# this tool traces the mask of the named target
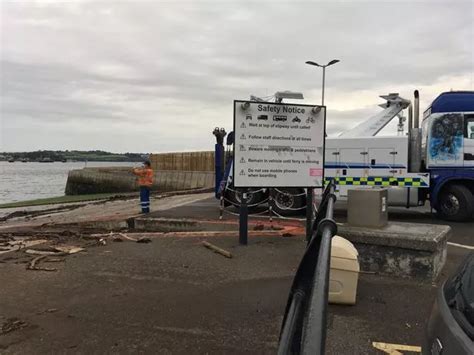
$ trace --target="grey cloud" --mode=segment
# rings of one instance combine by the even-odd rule
[[[328,109],[328,130],[335,132],[354,125],[377,111],[378,95],[393,87],[393,91],[436,83],[446,78],[473,76],[473,2],[316,2],[206,2],[178,2],[109,2],[51,3],[40,6],[30,3],[8,3],[2,5],[2,42],[1,115],[4,150],[20,147],[9,138],[13,133],[27,137],[30,123],[35,121],[35,129],[54,124],[58,138],[51,136],[50,144],[62,149],[65,141],[59,135],[70,135],[70,144],[84,144],[117,151],[124,150],[124,137],[129,136],[127,143],[157,151],[192,149],[207,149],[213,145],[209,131],[215,126],[231,127],[232,100],[246,98],[251,94],[262,96],[286,89],[301,91],[311,100],[319,101],[321,71],[303,64],[308,59],[325,61],[336,57],[342,61],[328,70],[328,94],[340,98],[373,91],[372,101],[362,100],[348,109],[345,101],[335,102]],[[99,139],[93,127],[102,128],[108,121],[110,140]],[[74,131],[78,122],[88,122],[82,138]],[[32,139],[26,139],[28,149],[42,148]]]

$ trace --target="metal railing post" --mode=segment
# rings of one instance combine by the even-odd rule
[[[312,231],[313,213],[313,189],[311,188],[307,188],[306,195],[306,238],[307,242],[309,242],[311,238]]]

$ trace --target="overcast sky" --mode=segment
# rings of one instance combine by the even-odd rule
[[[304,64],[307,59],[325,63],[336,57],[342,61],[326,70],[326,96],[328,131],[333,134],[354,126],[378,111],[379,95],[396,91],[410,100],[414,89],[420,89],[422,110],[440,93],[447,90],[473,89],[474,43],[474,1],[346,1],[342,2],[276,1],[101,1],[1,1],[1,88],[0,151],[23,151],[41,149],[99,149],[120,152],[159,152],[213,149],[214,139],[211,132],[215,126],[232,128],[232,100],[248,99],[249,95],[266,96],[280,90],[302,91],[305,96],[305,103],[321,103],[321,70]]]

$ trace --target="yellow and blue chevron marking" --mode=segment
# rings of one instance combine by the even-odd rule
[[[325,184],[329,183],[331,180],[335,180],[336,185],[353,185],[378,186],[382,186],[423,187],[428,187],[428,184],[425,183],[422,178],[414,177],[350,177],[345,176],[341,177],[325,177]]]

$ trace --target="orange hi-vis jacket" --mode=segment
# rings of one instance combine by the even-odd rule
[[[153,179],[154,175],[153,170],[150,168],[141,168],[139,169],[133,169],[133,173],[138,176],[138,182],[139,186],[144,186],[151,187],[153,183]]]

